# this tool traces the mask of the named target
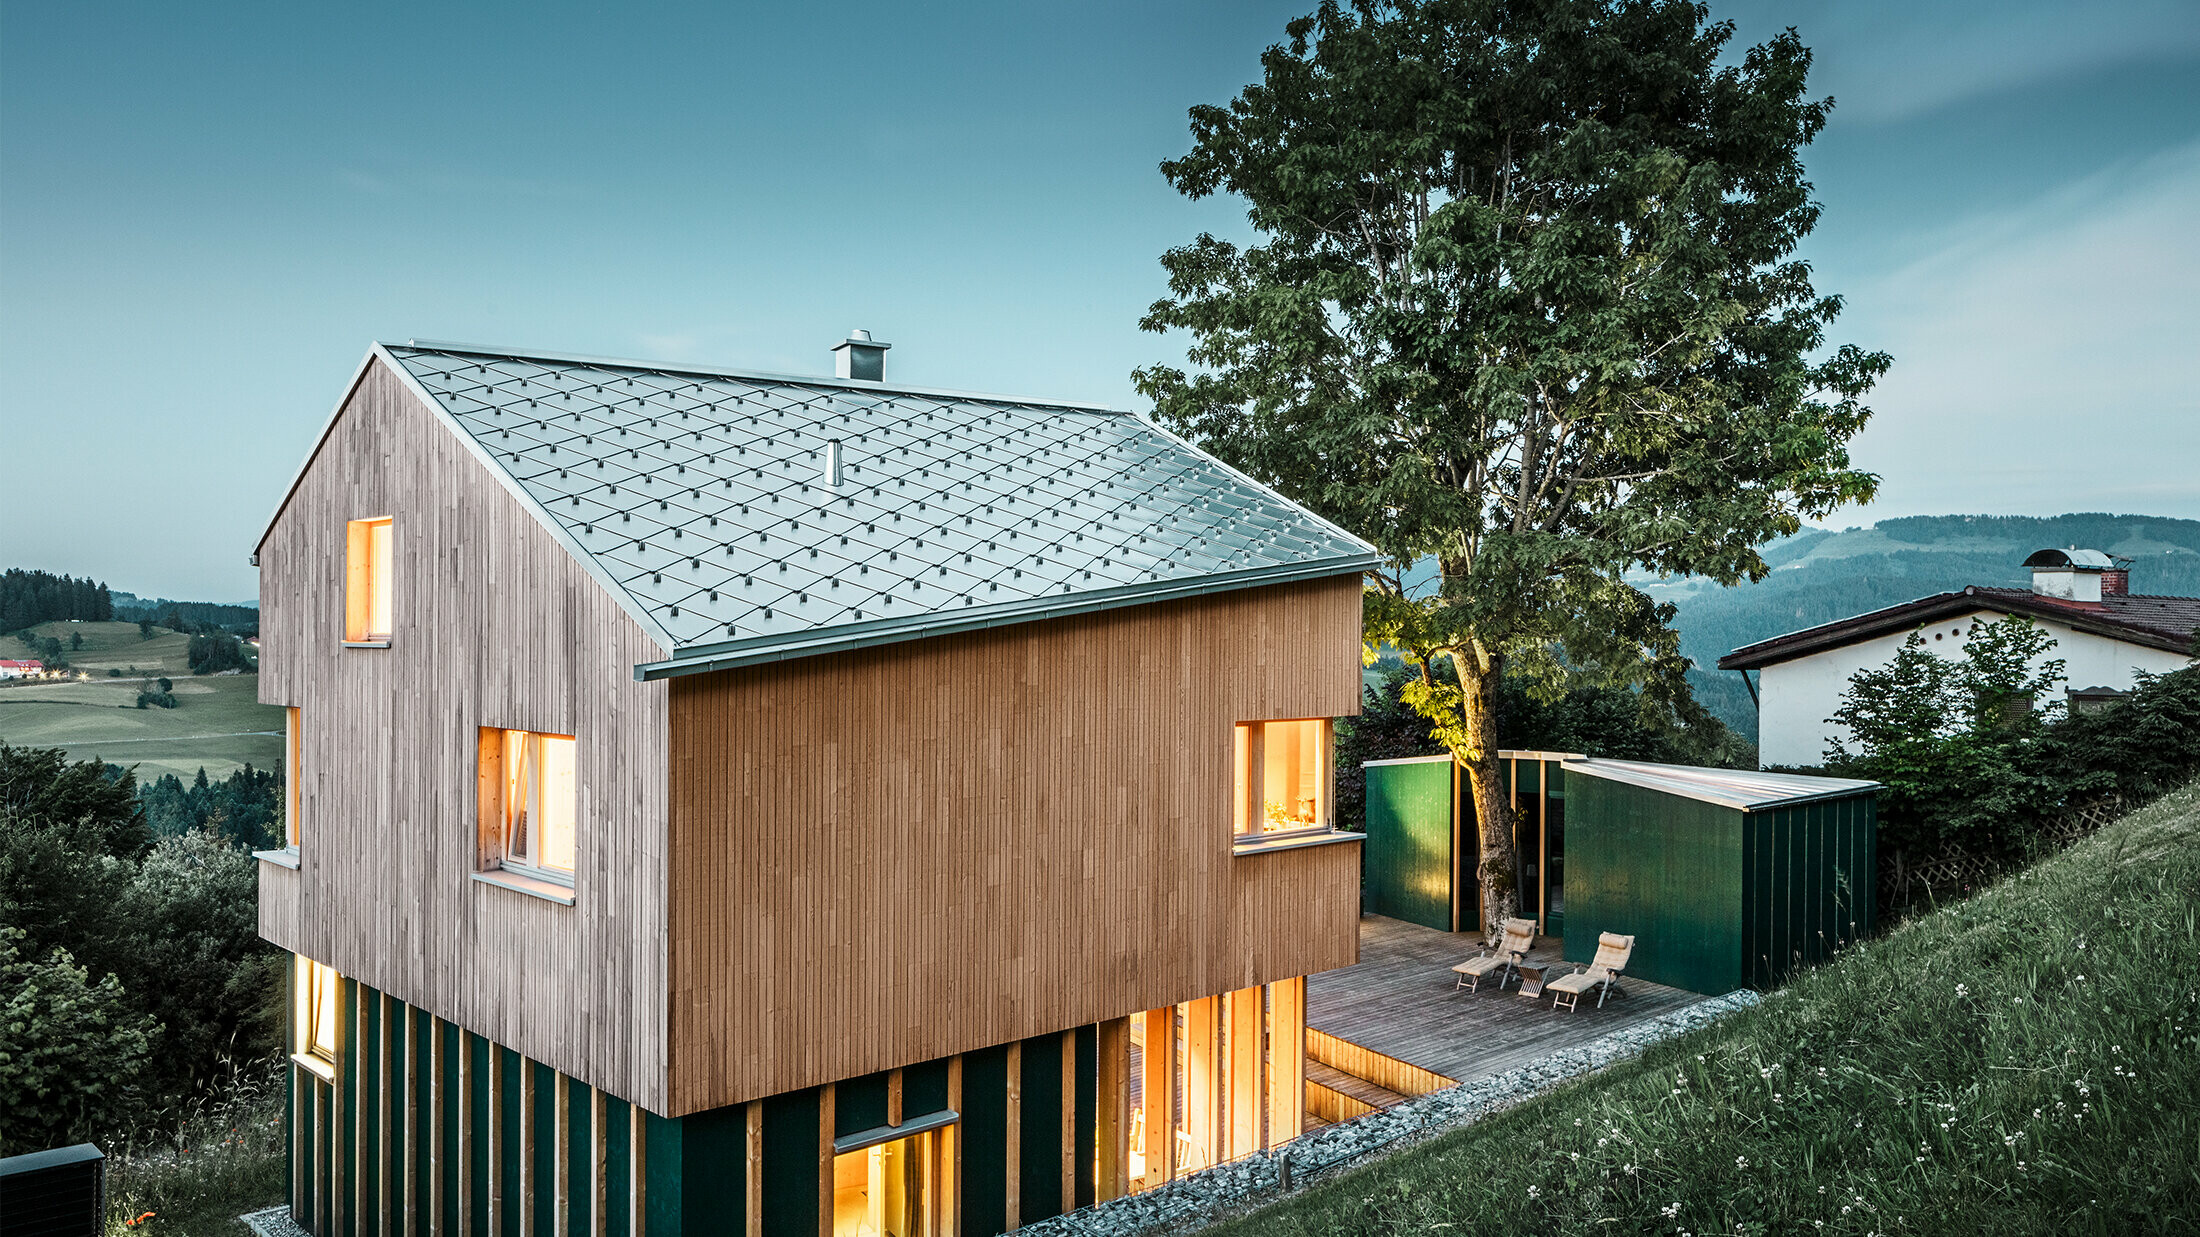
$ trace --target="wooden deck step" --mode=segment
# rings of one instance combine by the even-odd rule
[[[1372,1109],[1386,1109],[1404,1101],[1408,1097],[1366,1079],[1347,1073],[1334,1067],[1309,1060],[1305,1068],[1305,1076],[1308,1082],[1319,1085],[1351,1098]]]

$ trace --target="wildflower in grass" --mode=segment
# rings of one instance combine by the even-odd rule
[[[1736,1166],[1738,1170],[1749,1168],[1749,1163],[1746,1156],[1736,1156]]]

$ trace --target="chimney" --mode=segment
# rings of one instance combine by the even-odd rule
[[[2101,573],[2100,591],[2103,598],[2127,596],[2129,592],[2129,569],[2133,560],[2127,557],[2111,555],[2113,565]]]
[[[877,382],[883,380],[883,354],[891,345],[873,341],[868,330],[856,328],[846,340],[834,346],[833,350],[836,356],[836,376],[840,378]]]
[[[2098,604],[2109,589],[2104,576],[2115,565],[2107,555],[2097,550],[2070,548],[2041,550],[2028,558],[2023,564],[2032,571],[2032,591],[2040,596],[2081,603]]]

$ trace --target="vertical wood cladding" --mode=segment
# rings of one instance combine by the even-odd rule
[[[1233,724],[1247,719],[1345,716],[1357,712],[1360,587],[1353,576],[1249,590],[671,680],[671,1113],[698,1111],[1355,962],[1359,846],[1340,844],[1239,856],[1231,848]]]
[[[263,864],[262,935],[578,1079],[661,1110],[664,1078],[665,689],[632,681],[631,666],[664,654],[395,375],[370,363],[260,549],[263,652],[258,686],[262,702],[297,707],[303,729],[300,870]],[[579,736],[580,820],[574,906],[565,906],[476,882],[476,736],[483,725]],[[393,629],[388,649],[343,648],[346,521],[381,514],[394,516]]]

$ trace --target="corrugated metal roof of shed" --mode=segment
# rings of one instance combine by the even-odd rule
[[[672,659],[636,669],[647,677],[745,664],[1208,591],[1350,572],[1374,562],[1373,548],[1132,415],[1100,408],[843,381],[438,345],[384,345],[412,381],[555,523],[563,539],[647,626],[669,637]],[[826,483],[823,456],[829,439],[841,443],[842,484]]]
[[[1876,782],[1818,776],[1686,766],[1594,758],[1567,760],[1562,767],[1569,775],[1584,774],[1749,812],[1815,800],[1838,798],[1881,788]]]

